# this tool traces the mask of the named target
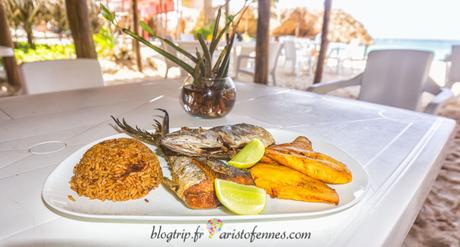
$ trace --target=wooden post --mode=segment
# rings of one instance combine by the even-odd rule
[[[143,71],[142,58],[141,56],[140,45],[139,41],[133,39],[133,48],[135,52],[137,67],[138,65],[138,69],[141,73]],[[132,5],[133,25],[134,31],[137,35],[139,32],[139,20],[138,13],[137,0],[132,0]]]
[[[204,6],[203,4],[204,14],[204,21],[205,21],[204,25],[208,25],[212,21],[213,15],[212,0],[204,0]]]
[[[8,83],[16,89],[18,89],[22,86],[19,70],[15,57],[4,57],[3,62],[8,80]],[[12,48],[14,47],[9,27],[7,20],[5,9],[1,0],[0,2],[0,45]]]
[[[94,42],[92,38],[92,29],[89,21],[87,1],[85,0],[66,0],[66,11],[72,36],[74,42],[77,58],[92,58],[97,59],[97,54],[95,48]]]
[[[328,47],[328,40],[327,35],[328,37],[329,24],[332,1],[333,0],[325,0],[324,5],[323,22],[322,26],[321,41],[320,49],[318,57],[317,65],[316,69],[313,83],[315,84],[321,82],[322,78],[324,63],[326,58]]]
[[[254,82],[262,84],[268,84],[269,60],[269,32],[270,14],[270,10],[271,0],[258,0],[258,11],[256,45],[256,54],[255,69]]]

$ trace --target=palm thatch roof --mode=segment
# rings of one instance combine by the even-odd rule
[[[299,7],[294,9],[286,11],[283,15],[284,15],[281,25],[275,28],[272,33],[275,36],[291,35],[301,37],[314,38],[321,32],[322,18],[322,13],[317,13],[310,11],[303,7]],[[364,45],[369,45],[373,43],[373,39],[367,31],[362,23],[358,21],[352,16],[341,9],[331,11],[328,38],[330,42],[349,43],[355,40]]]
[[[348,43],[353,42],[351,41],[356,40],[360,43],[365,45],[369,45],[373,43],[373,39],[367,31],[363,24],[357,20],[349,14],[342,10],[338,9],[331,12],[329,29],[328,38],[330,42]]]
[[[303,7],[297,7],[297,8],[285,11],[282,15],[281,25],[277,27],[272,31],[272,35],[277,36],[281,36],[288,35],[293,36],[313,38],[320,32],[321,28],[320,24],[318,20],[320,19],[318,15],[314,13],[309,11]]]

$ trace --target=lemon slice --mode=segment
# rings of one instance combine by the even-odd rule
[[[266,193],[263,189],[248,185],[244,185],[229,181],[219,179],[215,179],[215,189],[217,197],[222,204],[231,211],[237,214],[246,215],[251,215],[258,214],[265,208],[266,200]]]
[[[240,150],[228,163],[228,164],[237,168],[249,168],[258,162],[263,156],[265,151],[265,147],[263,143],[258,139],[253,139]]]

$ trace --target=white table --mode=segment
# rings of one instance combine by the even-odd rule
[[[41,199],[41,188],[48,174],[68,155],[83,145],[101,137],[115,133],[109,125],[111,114],[125,117],[143,127],[149,127],[155,107],[165,107],[170,113],[172,127],[201,125],[206,126],[229,123],[246,122],[264,126],[314,132],[348,152],[364,165],[370,177],[370,189],[362,201],[346,211],[325,216],[277,221],[224,222],[223,231],[252,230],[257,224],[257,231],[265,232],[278,231],[302,231],[312,232],[310,240],[284,240],[283,245],[297,246],[301,242],[309,246],[400,246],[411,226],[438,172],[444,156],[444,149],[455,125],[453,120],[373,104],[285,89],[238,83],[238,100],[233,112],[223,119],[205,120],[191,117],[182,110],[177,100],[179,83],[172,80],[138,84],[124,85],[74,91],[0,99],[0,246],[151,246],[166,245],[166,240],[150,238],[152,227],[162,225],[162,231],[186,230],[194,232],[198,224],[205,231],[205,222],[194,223],[170,224],[166,222],[153,222],[140,224],[79,221],[58,215],[47,209]],[[49,140],[58,140],[68,144],[64,150],[46,155],[35,155],[28,152],[28,146]],[[207,235],[197,243],[201,245],[249,245],[249,240],[230,240],[208,239]],[[254,245],[279,246],[280,240],[255,240]],[[170,240],[173,245],[183,244],[182,240]],[[193,244],[192,240],[187,240],[186,245]]]

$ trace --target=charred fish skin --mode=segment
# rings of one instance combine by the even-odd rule
[[[160,143],[162,148],[167,151],[178,154],[194,157],[207,156],[209,157],[220,158],[228,156],[224,153],[228,151],[228,150],[222,143],[219,139],[219,135],[215,132],[211,131],[201,128],[193,129],[184,127],[177,131],[168,134],[162,138]]]
[[[180,200],[182,200],[187,207],[194,209],[206,209],[215,208],[220,204],[215,194],[214,183],[215,178],[208,168],[198,161],[190,157],[184,156],[172,156],[168,158],[168,163],[172,176],[172,180],[165,178],[164,181],[164,185],[174,192]]]
[[[254,185],[254,182],[249,172],[249,171],[236,168],[227,164],[221,160],[205,159],[201,158],[203,159],[199,159],[200,162],[206,164],[212,171],[215,175],[216,178],[222,179],[246,185]]]
[[[241,148],[255,138],[256,138],[262,141],[266,147],[274,143],[274,140],[272,136],[268,131],[261,127],[248,124],[242,123],[238,124],[225,126],[218,126],[207,130],[202,128],[193,129],[189,128],[182,128],[181,130],[170,133],[164,136],[161,140],[160,145],[164,151],[173,154],[184,155],[194,157],[204,157],[218,159],[230,159]]]
[[[242,148],[246,144],[250,142],[251,140],[256,138],[263,142],[265,147],[266,147],[275,143],[274,139],[270,132],[265,129],[261,127],[245,123],[241,123],[239,124],[213,127],[208,131],[214,131],[218,133],[222,141],[225,145],[234,149]]]

